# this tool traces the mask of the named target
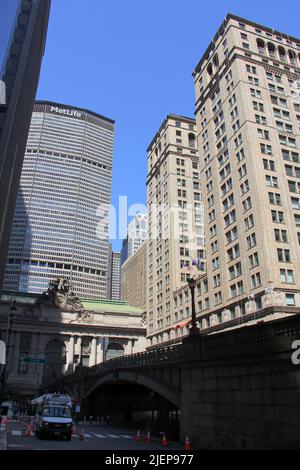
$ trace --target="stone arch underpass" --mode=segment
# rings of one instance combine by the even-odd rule
[[[172,389],[166,385],[157,381],[152,378],[142,374],[138,371],[128,371],[121,370],[117,371],[111,371],[104,375],[96,379],[93,384],[89,385],[86,389],[84,393],[84,398],[88,399],[96,390],[107,384],[119,384],[120,388],[124,383],[141,385],[151,391],[156,393],[165,399],[177,408],[180,409],[180,395],[179,391]]]

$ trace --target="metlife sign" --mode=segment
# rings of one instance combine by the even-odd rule
[[[84,119],[84,117],[82,113],[76,110],[62,108],[55,106],[51,106],[49,110],[51,114],[52,113],[57,114],[64,116],[72,117],[80,119]]]

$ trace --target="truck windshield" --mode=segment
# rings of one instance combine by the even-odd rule
[[[69,408],[65,407],[48,407],[44,409],[43,416],[46,417],[54,417],[67,418],[71,418],[71,413]]]

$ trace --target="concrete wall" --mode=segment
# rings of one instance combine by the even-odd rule
[[[228,332],[203,338],[187,339],[184,343],[184,354],[182,370],[181,429],[181,438],[190,437],[193,448],[202,449],[257,449],[300,448],[300,366],[293,365],[291,359],[293,341],[300,338],[300,317],[294,317],[283,321],[281,320],[250,328],[246,327],[236,332]]]

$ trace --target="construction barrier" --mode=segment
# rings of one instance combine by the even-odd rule
[[[162,446],[165,447],[168,445],[166,437],[166,433],[163,433],[163,437],[161,443]]]
[[[184,450],[192,450],[189,439],[188,435],[185,440],[184,446]]]

